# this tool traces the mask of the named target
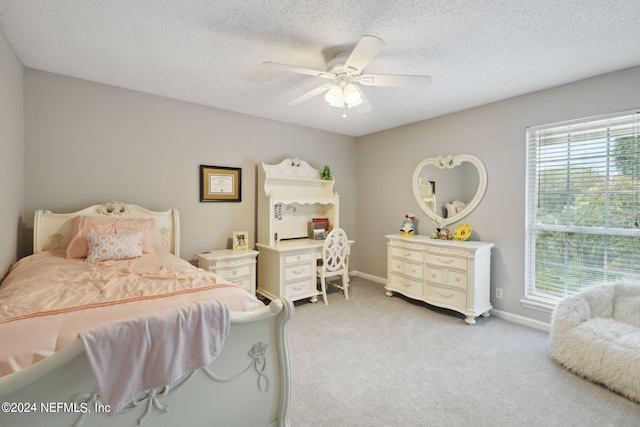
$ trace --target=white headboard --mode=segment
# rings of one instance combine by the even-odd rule
[[[106,216],[122,218],[154,218],[156,222],[156,228],[154,234],[154,248],[158,251],[170,252],[178,256],[180,255],[179,215],[177,210],[173,209],[160,212],[151,211],[136,205],[117,202],[111,202],[101,205],[95,205],[74,213],[53,213],[49,210],[39,210],[35,211],[34,230],[34,253],[50,250],[66,248],[70,242],[73,235],[72,218],[79,215],[96,216]]]

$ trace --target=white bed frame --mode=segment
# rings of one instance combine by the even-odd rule
[[[287,324],[293,315],[293,304],[284,297],[255,312],[231,312],[231,326],[222,351],[211,365],[188,374],[174,383],[146,392],[116,415],[106,415],[100,402],[96,383],[81,341],[77,341],[44,360],[28,368],[0,378],[0,427],[18,426],[75,427],[112,426],[122,427],[144,425],[152,427],[221,426],[289,426],[288,417],[291,387],[290,366],[287,336]],[[67,247],[72,233],[70,219],[77,215],[106,215],[132,218],[156,218],[155,247],[179,255],[179,228],[178,211],[152,212],[135,205],[113,202],[95,206],[70,214],[55,214],[49,211],[37,211],[34,226],[34,252]]]
[[[34,228],[34,253],[50,250],[66,248],[70,242],[73,234],[72,218],[76,216],[104,216],[122,218],[138,218],[145,219],[152,218],[156,220],[156,227],[154,235],[154,249],[172,253],[180,257],[180,227],[178,210],[173,209],[159,212],[151,211],[136,205],[117,202],[110,202],[102,205],[95,205],[73,213],[53,213],[49,210],[39,210],[35,211]]]

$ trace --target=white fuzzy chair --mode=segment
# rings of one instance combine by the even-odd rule
[[[553,314],[550,337],[550,355],[565,367],[586,378],[601,384],[635,401],[640,403],[640,284],[616,283],[592,287],[576,295],[566,298],[558,304]]]

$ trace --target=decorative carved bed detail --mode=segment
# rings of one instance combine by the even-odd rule
[[[253,366],[258,375],[258,379],[257,383],[259,391],[268,391],[269,387],[269,378],[263,373],[266,366],[265,354],[267,346],[261,342],[254,345],[248,354],[253,359],[247,367],[242,371],[227,378],[223,378],[214,374],[211,370],[206,367],[202,368],[205,373],[211,378],[217,381],[224,382],[230,382],[246,372]],[[263,382],[266,383],[263,387]]]
[[[169,385],[149,390],[138,396],[122,410],[130,411],[143,406],[145,411],[137,418],[137,424],[142,426],[154,408],[161,413],[167,412],[170,405],[161,400],[172,395],[181,389],[192,377],[198,371],[196,370],[184,375],[181,379]],[[248,354],[252,359],[248,367],[238,373],[227,378],[220,377],[207,367],[201,368],[204,373],[213,380],[221,382],[231,382],[254,367],[258,375],[257,385],[260,392],[267,392],[270,384],[268,376],[264,374],[266,363],[265,353],[268,346],[260,342],[253,345]],[[99,393],[93,392],[85,392],[74,395],[70,400],[73,408],[78,408],[81,414],[72,427],[81,427],[86,418],[92,413],[100,413],[99,408],[104,406],[100,399]]]
[[[169,246],[170,234],[170,230],[167,228],[161,228],[159,231],[160,236],[162,240],[164,246],[168,248]]]
[[[131,209],[128,204],[123,203],[119,202],[108,202],[103,205],[97,208],[97,212],[102,215],[115,216],[131,214]]]
[[[58,233],[54,233],[56,234],[49,235],[48,238],[51,243],[51,247],[55,249],[61,248],[65,246],[70,242],[66,241],[65,242],[65,238],[62,234]]]

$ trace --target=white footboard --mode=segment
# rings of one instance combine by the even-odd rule
[[[246,313],[231,312],[231,329],[226,337],[224,347],[217,359],[208,367],[194,371],[173,384],[147,392],[118,414],[106,415],[97,391],[97,386],[80,340],[43,361],[16,373],[0,378],[0,427],[21,426],[72,427],[115,426],[122,427],[144,425],[152,427],[165,426],[177,427],[200,426],[287,426],[290,396],[290,367],[287,337],[287,323],[293,314],[293,305],[288,299],[281,299],[260,310]]]

